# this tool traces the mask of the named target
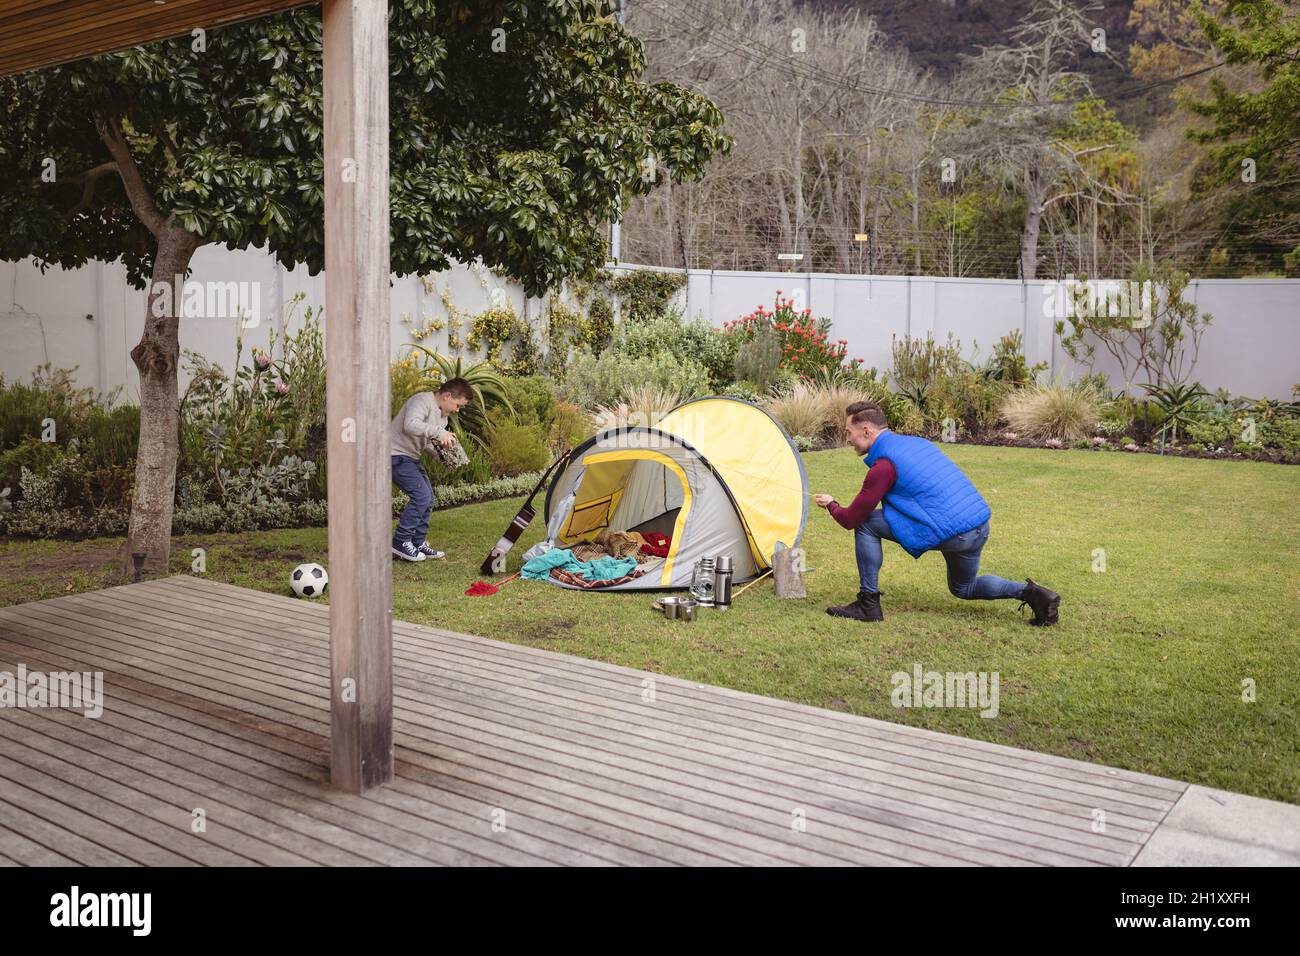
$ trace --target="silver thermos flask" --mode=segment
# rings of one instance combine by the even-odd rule
[[[718,610],[728,610],[732,602],[732,586],[733,570],[732,557],[728,555],[720,555],[715,559],[714,568],[714,591],[713,595],[714,607]]]

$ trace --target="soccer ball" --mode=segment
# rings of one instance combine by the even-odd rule
[[[300,565],[292,571],[290,584],[293,591],[298,597],[316,598],[324,594],[328,584],[328,576],[324,567],[314,562]]]

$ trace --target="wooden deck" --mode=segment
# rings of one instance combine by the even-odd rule
[[[1129,865],[1186,788],[1184,783],[710,687],[540,650],[398,622],[394,625],[395,782],[359,798],[328,788],[328,613],[323,607],[190,577],[175,577],[0,609],[0,671],[103,671],[107,702],[98,720],[67,709],[0,709],[0,864],[325,865],[403,864]],[[195,810],[203,810],[206,832],[192,832]],[[1105,811],[1105,833],[1093,832],[1096,809]]]

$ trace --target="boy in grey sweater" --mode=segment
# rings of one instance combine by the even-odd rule
[[[442,384],[436,392],[420,392],[407,400],[390,424],[392,480],[410,499],[399,518],[392,544],[394,556],[415,562],[445,557],[445,553],[431,547],[426,539],[430,515],[435,503],[432,487],[420,459],[423,452],[436,444],[446,448],[456,443],[456,436],[447,427],[448,419],[470,400],[473,390],[463,378],[452,378]]]

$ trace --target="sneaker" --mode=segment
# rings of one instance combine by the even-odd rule
[[[411,541],[406,541],[399,544],[394,544],[392,550],[394,555],[405,560],[413,562],[418,562],[426,560],[426,555],[419,550]]]
[[[860,590],[855,601],[847,605],[830,607],[825,610],[828,615],[866,622],[883,622],[883,612],[880,602],[880,598],[883,592],[871,592]]]
[[[424,558],[433,559],[442,559],[446,557],[446,553],[440,550],[434,549],[426,540],[417,546],[416,549]]]
[[[1029,623],[1034,626],[1048,626],[1058,623],[1059,617],[1058,609],[1060,601],[1060,596],[1054,592],[1034,583],[1032,580],[1026,579],[1026,586],[1021,595],[1021,607],[1028,605],[1033,612],[1033,616]]]

